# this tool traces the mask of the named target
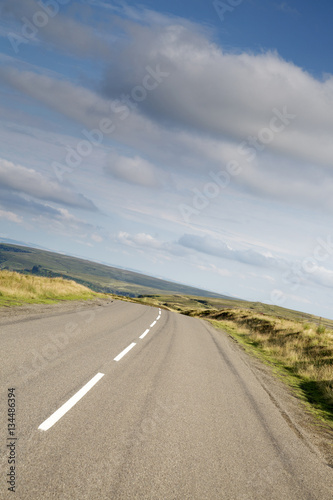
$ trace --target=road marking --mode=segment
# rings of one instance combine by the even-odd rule
[[[59,420],[100,380],[105,374],[98,373],[84,386],[73,396],[57,410],[47,419],[37,428],[44,431],[49,429]],[[137,344],[133,342],[119,354],[113,359],[118,362],[123,357]],[[149,326],[153,328],[161,316],[161,309],[159,309],[159,314],[154,322]],[[149,333],[150,329],[146,329],[145,332],[138,338],[142,339]]]
[[[45,431],[52,427],[55,423],[73,407],[104,375],[103,373],[98,373],[72,397],[57,410],[46,420],[37,428],[44,431]]]
[[[119,355],[114,358],[115,361],[118,361],[130,351],[136,344],[137,343],[131,343],[128,347],[123,350]]]
[[[150,329],[146,329],[146,331],[138,338],[142,339],[149,333]]]

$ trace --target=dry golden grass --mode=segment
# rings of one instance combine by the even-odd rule
[[[221,311],[216,311],[209,316],[215,319],[232,329],[236,324],[237,333],[256,348],[281,364],[292,374],[301,380],[300,386],[307,395],[309,401],[316,403],[322,401],[326,409],[333,412],[333,332],[324,328],[319,328],[315,325],[295,321],[291,321],[262,314],[258,314],[248,310],[225,309]]]
[[[0,297],[2,302],[13,300],[25,302],[62,299],[80,297],[90,297],[94,295],[92,291],[85,287],[72,281],[66,280],[62,278],[48,278],[22,274],[14,272],[2,270],[0,273]]]

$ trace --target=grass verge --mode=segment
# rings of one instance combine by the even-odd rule
[[[308,409],[333,429],[333,332],[312,324],[285,320],[270,316],[254,313],[248,310],[224,310],[209,315],[210,322],[216,327],[224,330],[242,345],[247,351],[271,366],[276,374],[293,389],[294,393],[306,404]]]
[[[230,301],[174,295],[168,297],[156,295],[133,300],[142,302],[148,305],[158,306],[184,314],[209,320],[216,328],[224,330],[244,347],[246,351],[272,367],[274,373],[288,385],[296,396],[303,401],[308,411],[333,428],[333,324],[331,320],[327,320],[303,313],[258,303],[248,303],[244,308],[244,302],[238,301]]]
[[[1,270],[0,273],[0,306],[14,306],[37,303],[42,304],[49,304],[58,302],[64,300],[86,300],[105,295],[94,292],[84,286],[71,281],[60,278],[47,278]]]

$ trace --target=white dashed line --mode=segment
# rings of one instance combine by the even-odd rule
[[[122,357],[126,355],[128,351],[129,351],[137,344],[135,343],[131,343],[128,347],[123,350],[119,355],[114,358],[115,361],[119,361]]]
[[[98,373],[85,385],[73,396],[57,410],[47,419],[37,428],[44,431],[49,429],[63,416],[85,395],[104,375],[103,373]],[[114,361],[119,361],[137,344],[133,342],[119,354],[114,358]],[[151,329],[157,322],[161,317],[161,309],[159,309],[159,314],[154,322],[150,325]],[[149,328],[138,338],[142,339],[149,333],[150,329]]]
[[[149,333],[150,329],[146,329],[145,332],[138,338],[142,339]]]
[[[105,375],[101,373],[98,373],[84,386],[55,412],[37,428],[44,431],[49,429],[78,402],[95,384]]]

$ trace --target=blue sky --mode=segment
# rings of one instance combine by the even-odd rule
[[[241,298],[272,303],[332,318],[333,267],[332,202],[333,63],[331,59],[333,6],[331,2],[246,0],[124,3],[119,1],[5,0],[1,5],[0,32],[0,237],[23,241],[58,251],[128,268]]]

